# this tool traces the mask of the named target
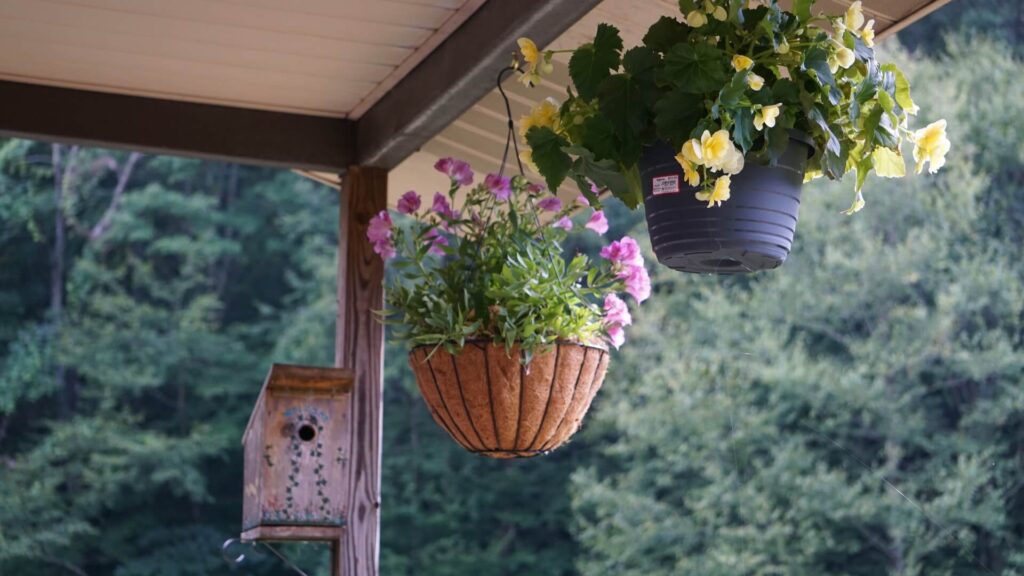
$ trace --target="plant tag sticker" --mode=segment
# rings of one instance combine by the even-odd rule
[[[652,180],[652,195],[676,194],[680,192],[680,180],[678,175],[666,175],[664,176],[655,176]]]

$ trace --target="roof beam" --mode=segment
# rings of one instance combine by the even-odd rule
[[[350,120],[237,108],[4,81],[0,81],[0,135],[107,147],[124,148],[152,153],[191,156],[225,161],[304,169],[342,172],[355,161],[354,123]]]
[[[356,131],[358,144],[358,164],[389,169],[393,168],[433,137],[494,88],[498,71],[509,63],[519,37],[531,37],[540,47],[549,44],[598,4],[600,0],[498,0],[485,3],[459,28],[358,120]]]

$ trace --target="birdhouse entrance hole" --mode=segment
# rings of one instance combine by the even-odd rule
[[[316,430],[312,425],[308,424],[304,424],[299,428],[298,433],[299,438],[303,441],[308,442],[314,439],[316,435]]]

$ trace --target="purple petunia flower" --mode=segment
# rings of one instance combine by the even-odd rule
[[[434,195],[432,207],[431,209],[439,215],[450,219],[454,219],[458,218],[458,213],[452,209],[451,205],[450,205],[446,196],[438,192]]]
[[[397,208],[400,213],[407,214],[412,214],[419,210],[421,203],[421,197],[414,191],[409,191],[401,196],[397,204]]]
[[[438,160],[434,167],[438,171],[447,175],[453,181],[462,186],[468,186],[473,183],[474,175],[468,163],[453,158],[447,157]]]
[[[559,198],[552,196],[541,199],[537,204],[538,208],[545,211],[556,212],[560,211],[562,207],[562,203]]]
[[[485,176],[485,186],[490,189],[496,200],[503,202],[508,200],[512,192],[509,177],[505,177],[492,173]]]
[[[392,241],[393,222],[387,210],[383,210],[375,216],[371,218],[367,231],[367,238],[373,245],[373,251],[386,260],[392,258],[397,254]]]
[[[439,256],[443,256],[444,252],[443,248],[449,245],[448,239],[437,231],[435,228],[431,228],[428,232],[424,234],[423,239],[430,242],[429,254]]]

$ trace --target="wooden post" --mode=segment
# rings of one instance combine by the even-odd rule
[[[368,167],[351,167],[343,177],[339,198],[340,203],[338,271],[338,307],[336,333],[335,363],[337,367],[350,368],[354,373],[354,386],[346,412],[342,485],[343,513],[347,523],[340,541],[334,545],[332,556],[332,572],[334,576],[377,576],[379,571],[380,491],[384,331],[373,312],[383,307],[384,262],[374,251],[366,236],[369,220],[386,207],[387,170]]]

